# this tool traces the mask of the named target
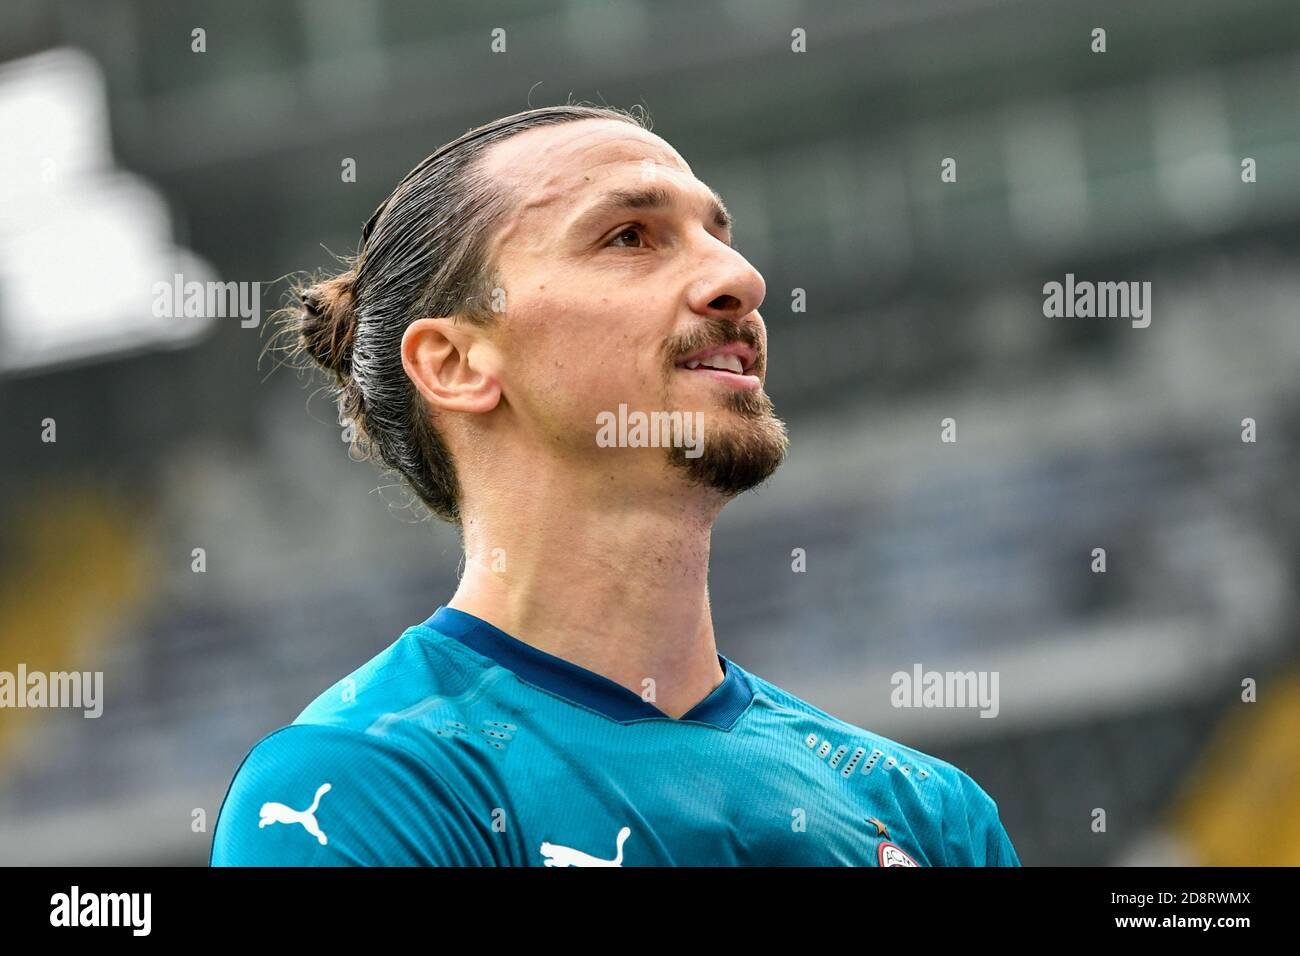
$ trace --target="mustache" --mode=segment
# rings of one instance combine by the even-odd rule
[[[731,318],[722,318],[698,325],[669,339],[665,345],[665,369],[669,374],[674,370],[678,361],[706,349],[740,342],[754,349],[756,357],[752,371],[762,379],[766,368],[766,357],[765,344],[756,323],[739,321]]]

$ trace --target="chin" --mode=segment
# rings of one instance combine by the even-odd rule
[[[723,411],[706,412],[704,437],[698,457],[690,458],[679,448],[667,449],[673,466],[685,472],[692,484],[710,488],[730,498],[756,487],[772,475],[784,459],[788,449],[788,438],[785,425],[775,414],[769,397],[762,391],[736,391],[726,392],[720,399]]]

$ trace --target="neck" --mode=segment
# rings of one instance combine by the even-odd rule
[[[707,577],[711,528],[722,501],[702,501],[684,509],[682,490],[664,496],[631,494],[616,498],[595,489],[531,474],[526,492],[476,500],[463,513],[465,568],[450,607],[477,616],[526,643],[610,679],[644,697],[669,716],[679,717],[710,694],[725,678],[718,661],[707,591]]]

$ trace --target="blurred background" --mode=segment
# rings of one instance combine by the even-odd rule
[[[511,0],[507,2],[177,2],[5,0],[0,34],[0,671],[104,671],[104,712],[0,709],[0,864],[204,864],[223,793],[248,748],[449,598],[456,584],[460,542],[453,528],[413,515],[396,480],[348,458],[333,405],[313,382],[259,359],[286,275],[354,252],[363,222],[407,170],[442,143],[495,116],[574,99],[649,109],[655,125],[736,215],[737,245],[766,278],[771,361],[768,389],[792,433],[791,457],[768,486],[733,503],[715,532],[711,596],[721,652],[839,717],[963,767],[993,796],[1025,865],[1300,864],[1300,501],[1292,484],[1300,461],[1300,12],[1294,0],[1065,3],[961,0]],[[892,673],[987,669],[1000,674],[1000,713],[891,707]],[[1065,278],[1152,283],[1151,321],[1043,317],[1043,284]],[[159,314],[154,287],[190,280],[261,283],[260,320]],[[956,421],[957,443],[940,442],[942,419]],[[957,182],[940,181],[943,159],[956,159]],[[792,572],[794,548],[806,549],[807,572]]]

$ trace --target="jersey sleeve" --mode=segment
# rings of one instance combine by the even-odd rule
[[[1022,866],[1009,836],[1001,820],[996,802],[968,775],[962,772],[959,776],[959,789],[964,803],[968,836],[968,850],[959,864],[970,866]]]
[[[210,866],[470,866],[493,864],[488,822],[478,820],[439,772],[398,744],[350,728],[296,723],[262,738],[246,756],[230,785],[215,825],[210,860]]]
[[[1020,867],[1021,863],[1009,836],[999,820],[996,830],[996,849],[991,858],[990,865],[1009,867]]]

